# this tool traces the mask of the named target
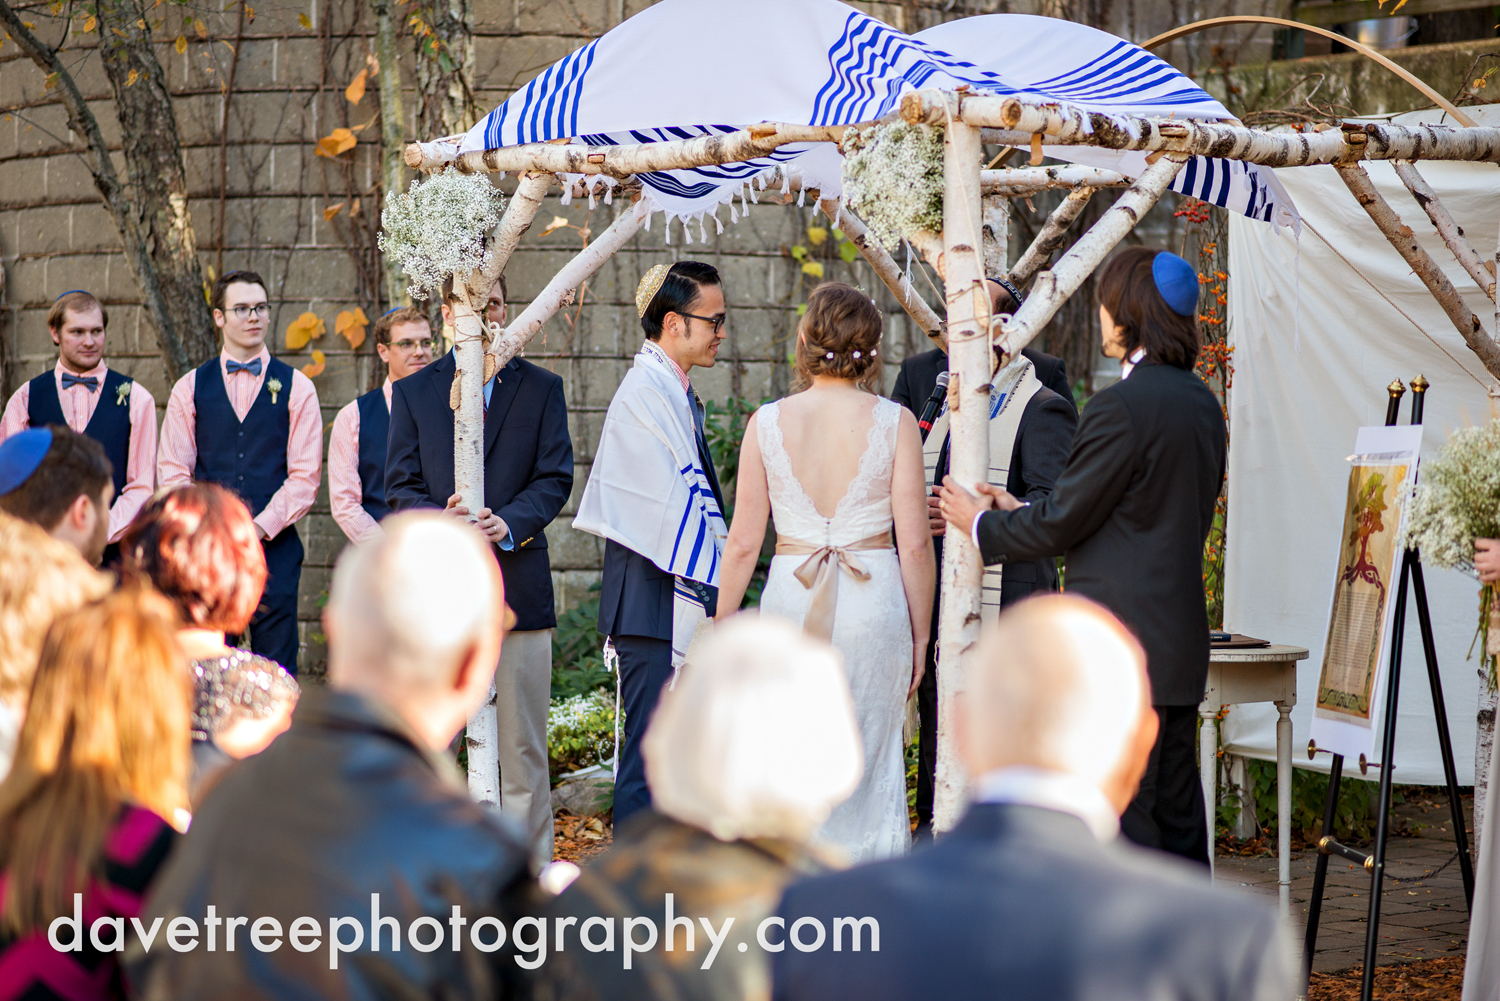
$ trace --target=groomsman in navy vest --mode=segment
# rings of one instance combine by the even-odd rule
[[[252,271],[229,271],[216,281],[212,293],[213,316],[223,340],[222,353],[182,377],[172,389],[163,426],[157,477],[163,489],[189,482],[213,482],[236,492],[250,509],[265,552],[268,576],[260,605],[249,626],[252,651],[273,660],[295,675],[299,645],[297,629],[297,593],[304,550],[294,524],[310,510],[321,478],[322,421],[315,388],[309,378],[270,355],[265,345],[270,310],[264,280]]]
[[[495,676],[501,807],[528,835],[534,869],[552,861],[553,831],[546,731],[550,701],[552,634],[556,621],[546,528],[560,513],[572,490],[574,461],[563,382],[557,374],[517,356],[501,368],[484,387],[484,508],[469,513],[455,492],[454,413],[449,400],[457,366],[451,353],[393,385],[386,476],[386,502],[394,511],[433,507],[473,522],[490,542],[504,580],[506,601],[517,620],[505,639]],[[503,276],[488,295],[483,320],[494,325],[505,323],[505,287]],[[442,295],[445,322],[451,324],[451,278]]]
[[[106,566],[117,561],[119,538],[154,491],[157,444],[157,428],[154,397],[134,380],[108,367],[103,360],[108,314],[98,299],[86,291],[74,290],[59,296],[48,313],[48,331],[60,354],[55,367],[22,385],[10,399],[0,422],[0,442],[28,428],[40,428],[50,424],[64,425],[99,442],[113,468],[113,501],[110,505],[104,559]]]
[[[380,535],[379,523],[390,511],[385,496],[386,457],[393,383],[424,367],[432,360],[433,340],[428,317],[417,307],[398,307],[389,311],[375,322],[373,332],[377,354],[388,367],[388,375],[382,386],[345,405],[336,416],[330,438],[328,461],[331,515],[352,543],[357,544]]]

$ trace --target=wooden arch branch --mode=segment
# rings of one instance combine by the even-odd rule
[[[875,272],[877,276],[896,298],[908,315],[936,346],[947,351],[942,321],[928,303],[915,291],[909,278],[887,251],[871,238],[865,225],[847,206],[842,206],[836,199],[821,199],[819,203],[821,209],[856,247]]]
[[[1337,165],[1339,175],[1381,232],[1413,270],[1443,309],[1467,344],[1491,375],[1500,377],[1500,345],[1487,331],[1480,319],[1469,309],[1456,289],[1433,259],[1417,242],[1410,228],[1404,225],[1399,217],[1379,193],[1362,166],[1357,164]]]
[[[1030,246],[1009,272],[1008,279],[1019,288],[1024,288],[1032,279],[1038,271],[1047,265],[1053,252],[1062,247],[1067,231],[1086,206],[1096,189],[1092,186],[1082,185],[1074,188],[1050,215]]]
[[[1267,24],[1304,30],[1332,39],[1370,59],[1394,74],[1420,92],[1462,125],[1473,127],[1476,123],[1429,85],[1379,52],[1351,38],[1320,27],[1280,18],[1250,15],[1236,15],[1202,20],[1182,26],[1156,36],[1141,44],[1142,48],[1150,50],[1190,34],[1216,27],[1234,24]]]
[[[1496,300],[1496,286],[1493,262],[1482,259],[1441,202],[1437,194],[1409,161],[1394,161],[1393,166],[1396,174],[1431,220],[1450,251],[1492,302]]]

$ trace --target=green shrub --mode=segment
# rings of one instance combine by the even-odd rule
[[[561,775],[610,761],[614,749],[615,705],[613,692],[596,689],[586,694],[552,700],[547,730],[550,774],[554,780]]]
[[[1378,783],[1353,776],[1346,770],[1341,780],[1335,814],[1334,836],[1342,842],[1356,843],[1373,838],[1378,801]],[[1320,835],[1329,782],[1328,774],[1294,766],[1291,811],[1293,833],[1314,842]],[[1255,815],[1267,837],[1276,837],[1278,827],[1276,769],[1275,762],[1246,759],[1247,792],[1255,807]],[[1240,809],[1239,792],[1222,786],[1217,819],[1222,833],[1236,821]],[[1392,805],[1405,802],[1398,786],[1392,790]]]
[[[591,588],[592,596],[559,617],[552,639],[552,663],[551,694],[554,700],[571,698],[599,689],[605,690],[613,698],[615,680],[612,672],[606,668],[603,655],[603,639],[596,630],[600,603],[597,593],[600,585],[596,584]]]

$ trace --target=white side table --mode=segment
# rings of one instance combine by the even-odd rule
[[[1274,702],[1279,712],[1277,726],[1278,846],[1280,899],[1284,915],[1290,915],[1290,852],[1293,737],[1290,713],[1296,702],[1297,662],[1310,656],[1306,647],[1274,645],[1264,648],[1212,649],[1204,699],[1200,705],[1200,770],[1209,836],[1210,867],[1212,873],[1217,783],[1217,715],[1222,706],[1258,702]]]

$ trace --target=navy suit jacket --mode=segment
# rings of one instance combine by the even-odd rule
[[[803,881],[787,888],[779,911],[788,932],[800,917],[817,918],[830,938],[815,952],[788,947],[772,956],[775,1001],[822,1001],[829,998],[859,998],[865,1001],[959,1001],[1002,998],[1012,1001],[1253,1001],[1294,996],[1298,963],[1270,900],[1211,886],[1201,869],[1125,842],[1098,843],[1081,820],[1069,814],[1030,806],[979,804],[937,844],[909,855]],[[855,952],[848,924],[833,924],[843,917],[876,919],[880,949],[873,951],[868,922]],[[800,941],[809,946],[819,933],[804,924]],[[770,930],[773,944],[785,932]]]
[[[552,629],[556,621],[545,527],[554,520],[571,494],[574,461],[561,377],[517,357],[500,370],[485,417],[484,503],[509,526],[513,550],[494,549],[505,582],[506,600],[517,617],[515,630]],[[456,362],[450,354],[393,384],[386,472],[386,500],[393,511],[421,508],[443,508],[455,491],[453,413],[449,403]]]

